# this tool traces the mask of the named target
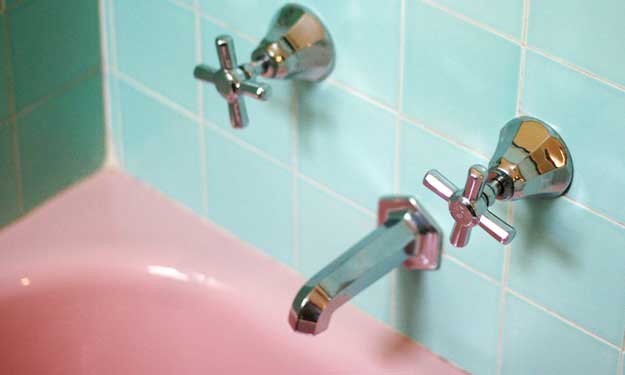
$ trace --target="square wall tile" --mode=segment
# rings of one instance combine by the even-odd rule
[[[331,0],[304,0],[300,3],[311,8],[319,15],[330,32],[336,48],[336,64],[335,69],[330,78],[340,81],[394,108],[397,106],[399,77],[400,51],[400,34],[401,0],[386,0],[383,5],[377,2],[350,0],[337,1]]]
[[[506,1],[496,0],[435,0],[437,4],[447,7],[452,10],[460,13],[489,26],[503,33],[521,40],[523,24],[524,0],[510,0]]]
[[[244,99],[250,121],[249,126],[243,130],[231,128],[227,104],[212,84],[204,83],[204,113],[207,120],[225,129],[232,134],[245,141],[261,149],[282,162],[290,163],[292,159],[292,113],[294,89],[292,81],[276,80],[265,80],[260,77],[259,81],[263,81],[271,85],[272,93],[268,101],[263,102],[249,98]],[[228,34],[226,30],[206,20],[202,20],[202,41],[203,62],[214,67],[219,67],[214,40],[219,35]],[[232,34],[239,63],[247,62],[254,47],[252,43]]]
[[[376,219],[300,179],[298,183],[299,231],[299,270],[307,277],[313,276],[375,229]],[[353,302],[380,320],[390,323],[390,275],[386,275],[354,298]]]
[[[508,294],[506,299],[502,374],[509,375],[543,374],[592,375],[615,375],[619,351],[574,328],[545,312],[523,301],[512,295]]]
[[[125,168],[130,174],[151,185],[199,213],[204,213],[202,201],[202,174],[200,146],[201,129],[199,124],[189,119],[140,92],[120,80],[119,85],[121,104],[121,111]]]
[[[13,155],[13,137],[12,126],[7,123],[0,123],[0,181],[3,181],[0,185],[0,227],[4,226],[14,219],[20,214],[16,181],[16,164]]]
[[[76,181],[87,176],[99,168],[105,156],[102,92],[101,76],[96,75],[80,83],[57,97],[53,98],[19,117],[17,121],[18,127],[20,159],[24,205],[27,211]]]
[[[4,34],[4,23],[6,22],[4,14],[0,14],[0,121],[8,117],[10,110],[9,98],[8,75],[8,68],[6,62],[6,50]]]
[[[527,57],[526,76],[523,103],[523,111],[528,114],[540,118],[556,127],[570,149],[574,167],[573,183],[568,193],[570,197],[610,216],[625,223],[625,200],[613,198],[620,195],[625,188],[625,149],[622,144],[625,137],[625,128],[622,123],[625,118],[625,93],[576,72],[532,52],[528,52]],[[608,183],[598,183],[607,179]]]
[[[118,68],[122,73],[130,76],[150,88],[193,112],[197,112],[197,82],[193,76],[193,70],[196,64],[196,47],[195,16],[193,11],[179,6],[169,0],[135,0],[131,1],[115,0],[114,5],[115,28],[118,64]]]
[[[231,232],[244,241],[248,242],[285,264],[293,266],[293,196],[291,172],[241,147],[210,129],[205,129],[207,160],[208,198],[208,217]]]
[[[399,75],[399,64],[400,0],[389,0],[382,6],[375,2],[366,2],[354,0],[337,1],[325,0],[304,0],[297,3],[312,9],[322,20],[329,30],[335,44],[337,57],[335,69],[330,77],[340,81],[390,106],[396,107]],[[236,29],[242,31],[258,40],[262,39],[269,27],[271,19],[287,1],[283,0],[262,1],[258,0],[238,0],[223,2],[217,5],[212,0],[202,0],[203,11]],[[238,58],[249,58],[247,54]]]
[[[623,290],[625,283],[625,229],[603,219],[563,199],[551,201],[516,202],[514,223],[518,231],[517,237],[512,244],[509,285],[512,289],[545,306],[615,344],[620,346],[625,325],[625,294]]]
[[[625,70],[622,65],[625,60],[625,24],[623,20],[625,13],[625,2],[616,0],[597,0],[593,1],[577,0],[543,0],[532,2],[529,21],[528,43],[590,71],[625,86]]]
[[[486,161],[456,146],[413,125],[403,122],[401,126],[400,165],[400,190],[402,194],[414,194],[433,217],[442,229],[444,240],[443,244],[446,252],[495,279],[500,281],[502,272],[504,253],[504,247],[478,227],[472,231],[469,245],[465,248],[460,249],[453,246],[449,243],[449,236],[454,222],[449,212],[448,204],[424,186],[422,182],[425,173],[430,169],[437,169],[458,186],[463,186],[470,166],[477,163],[485,165]],[[507,204],[499,202],[494,207],[494,212],[503,219],[507,221]]]
[[[457,364],[469,373],[482,374],[496,374],[497,341],[498,337],[500,288],[496,285],[465,269],[452,262],[447,261],[442,264],[440,270],[433,272],[420,272],[400,269],[398,281],[398,329],[453,363]]]
[[[98,0],[50,0],[48,1],[28,1],[9,11],[8,16],[16,106],[18,111],[29,104],[98,67],[101,62]]]
[[[300,171],[364,206],[373,210],[377,209],[377,202],[380,196],[391,193],[393,188],[396,116],[391,113],[370,104],[335,87],[327,85],[320,86],[301,84],[298,88],[298,113],[299,117],[298,138],[298,161]]]
[[[422,121],[449,136],[486,154],[494,152],[500,128],[516,114],[517,93],[520,59],[520,47],[500,37],[459,20],[439,10],[418,2],[406,3],[406,43],[403,112],[412,118]]]
[[[203,0],[199,0],[201,11],[209,16],[224,22],[229,26],[259,40],[265,35],[276,12],[284,5],[291,1],[285,0],[231,0],[225,1]],[[245,55],[246,59],[250,55]],[[243,55],[238,57],[242,59]]]

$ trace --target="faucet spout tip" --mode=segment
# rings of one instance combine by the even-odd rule
[[[300,333],[311,335],[316,335],[324,331],[328,328],[328,324],[323,324],[323,322],[307,319],[300,314],[298,314],[295,310],[291,309],[288,318],[289,324],[294,331]]]

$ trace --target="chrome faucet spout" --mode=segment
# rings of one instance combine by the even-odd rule
[[[289,323],[295,331],[314,335],[324,331],[328,326],[333,313],[341,306],[382,277],[403,263],[410,268],[416,268],[414,264],[420,264],[419,269],[437,269],[440,263],[441,233],[429,216],[419,208],[414,199],[410,198],[410,207],[387,207],[383,224],[337,258],[306,282],[294,299],[289,316]],[[385,198],[381,202],[388,203],[392,198]],[[419,262],[411,262],[415,257],[420,258]],[[398,198],[393,198],[395,203]]]

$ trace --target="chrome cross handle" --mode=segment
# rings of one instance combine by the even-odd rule
[[[541,120],[532,117],[525,116],[512,119],[501,130],[498,144],[487,168],[477,164],[470,168],[463,191],[459,190],[456,186],[437,171],[431,169],[424,177],[423,184],[448,203],[450,213],[455,222],[449,241],[456,247],[465,247],[468,243],[472,228],[478,225],[499,242],[505,245],[512,241],[516,233],[514,228],[487,209],[498,200],[515,200],[531,198],[554,199],[566,193],[571,184],[573,176],[573,167],[569,150],[557,131]]]
[[[243,128],[247,126],[249,121],[243,96],[265,101],[270,96],[270,87],[265,84],[259,83],[253,80],[259,65],[262,65],[262,61],[254,62],[242,66],[238,66],[232,38],[227,35],[223,35],[216,38],[215,43],[220,64],[221,69],[217,69],[204,65],[197,66],[194,71],[194,76],[199,79],[214,84],[217,90],[224,98],[228,104],[231,124],[233,128]]]
[[[490,211],[487,209],[495,202],[499,187],[499,183],[496,179],[488,183],[488,170],[480,165],[474,165],[469,170],[463,192],[436,170],[430,170],[425,176],[423,181],[424,185],[443,199],[448,202],[450,213],[455,222],[450,238],[451,244],[457,247],[465,247],[468,243],[472,228],[478,225],[499,242],[507,245],[514,237],[516,233],[515,229]]]

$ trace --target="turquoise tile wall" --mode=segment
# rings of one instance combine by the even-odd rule
[[[274,12],[285,1],[231,0],[105,0],[110,125],[117,156],[125,170],[308,277],[374,228],[377,197],[391,193],[412,193],[425,205],[448,234],[452,224],[444,202],[421,186],[421,178],[428,168],[437,168],[460,184],[470,164],[487,162],[505,122],[519,113],[540,117],[555,126],[569,143],[576,168],[575,182],[566,197],[554,202],[518,202],[498,205],[496,211],[516,225],[519,235],[510,246],[502,246],[477,230],[469,247],[460,250],[446,245],[442,268],[438,272],[418,273],[401,270],[389,274],[353,302],[386,324],[406,334],[473,374],[622,374],[625,321],[625,201],[614,198],[625,188],[625,155],[622,150],[625,91],[622,63],[624,8],[620,2],[544,1],[440,0],[374,2],[306,0],[302,3],[318,11],[330,28],[339,51],[336,70],[329,80],[319,85],[271,81],[275,94],[269,103],[247,101],[251,124],[243,131],[230,130],[225,102],[209,87],[191,79],[193,66],[200,61],[215,65],[214,37],[224,33],[232,34],[242,63],[265,31]]]
[[[105,136],[98,1],[94,0],[9,0],[0,2],[0,178],[2,182],[0,189],[0,226],[6,225],[73,183],[90,174],[101,166],[105,156]]]

